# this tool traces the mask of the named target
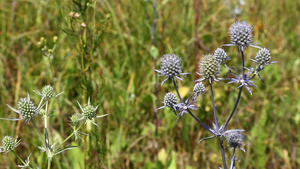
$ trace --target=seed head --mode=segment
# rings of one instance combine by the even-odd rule
[[[37,110],[36,106],[34,104],[30,99],[29,97],[27,98],[21,98],[18,102],[17,107],[19,112],[22,116],[23,118],[30,119],[36,115],[38,111]]]
[[[0,148],[0,152],[4,152],[4,153],[12,150],[20,144],[20,140],[17,140],[17,137],[15,140],[11,137],[9,136],[5,136],[4,138],[3,136],[2,142],[2,146]]]
[[[201,82],[197,83],[196,83],[193,89],[193,90],[196,94],[198,97],[200,94],[204,94],[205,92],[205,87],[203,83]]]
[[[161,71],[164,76],[169,77],[179,76],[181,72],[180,58],[177,55],[173,54],[165,54],[164,57],[161,58]]]
[[[237,46],[243,49],[243,48],[247,48],[252,42],[252,34],[253,30],[252,26],[247,23],[246,21],[241,22],[239,21],[235,21],[237,22],[233,23],[229,29],[230,39],[232,44]]]
[[[201,61],[199,65],[199,73],[197,73],[203,77],[197,81],[207,80],[208,79],[211,84],[211,80],[218,81],[218,77],[220,74],[220,64],[219,64],[214,56],[210,54],[206,55],[205,55],[203,59]]]
[[[237,148],[241,148],[242,144],[243,146],[244,137],[241,132],[237,131],[235,132],[231,132],[227,134],[227,138],[226,139],[229,144],[230,147],[234,149]]]
[[[214,56],[219,64],[224,63],[226,62],[224,61],[230,60],[230,59],[225,51],[221,48],[217,48],[214,53]]]
[[[255,61],[261,65],[266,64],[270,64],[271,62],[270,63],[271,57],[271,55],[269,50],[265,48],[261,48],[263,49],[259,50],[255,57]]]
[[[55,96],[55,92],[54,88],[50,85],[47,85],[42,88],[42,93],[41,91],[42,96],[46,99],[49,99]]]

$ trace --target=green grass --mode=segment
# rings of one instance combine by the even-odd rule
[[[84,57],[84,70],[81,66],[80,55],[76,48],[83,44],[76,37],[65,33],[68,25],[70,11],[79,11],[71,1],[55,1],[15,0],[16,5],[8,0],[0,3],[0,117],[17,117],[5,104],[16,106],[17,101],[28,92],[36,104],[39,98],[32,90],[40,90],[44,85],[51,84],[58,90],[65,93],[50,104],[56,116],[51,118],[51,136],[58,140],[67,136],[71,129],[67,123],[71,115],[79,111],[76,100],[84,104],[90,95],[93,104],[100,104],[98,114],[109,114],[109,116],[96,120],[100,127],[85,128],[84,131],[90,133],[90,137],[84,137],[85,142],[78,141],[79,148],[53,158],[52,168],[72,168],[82,166],[90,168],[216,168],[222,165],[220,149],[216,140],[196,144],[199,139],[210,134],[187,115],[177,125],[177,119],[170,110],[158,110],[158,117],[161,121],[156,137],[154,121],[155,117],[154,106],[160,107],[165,93],[174,90],[169,80],[163,87],[158,86],[158,97],[154,95],[155,75],[153,70],[155,64],[150,52],[151,45],[152,9],[152,1],[136,0],[97,1],[95,11],[90,6],[76,26],[77,31],[81,33],[80,22],[85,21],[90,32],[87,36],[87,45],[89,49]],[[296,168],[300,166],[300,141],[299,137],[300,109],[299,71],[300,61],[300,43],[299,2],[292,0],[281,1],[247,0],[239,19],[249,22],[254,27],[254,41],[271,50],[272,56],[279,63],[267,67],[261,74],[265,82],[255,81],[259,87],[253,89],[253,97],[244,90],[236,113],[229,125],[229,129],[242,128],[246,130],[245,135],[247,144],[245,153],[238,152],[237,157],[242,160],[238,168]],[[203,54],[211,53],[218,47],[229,42],[228,28],[234,22],[223,3],[216,0],[200,2],[200,14],[198,27],[194,26],[195,14],[192,1],[174,0],[158,1],[156,40],[160,58],[165,53],[176,53],[182,60],[183,71],[193,73],[197,70],[196,66]],[[47,163],[46,155],[40,152],[36,146],[41,144],[31,123],[0,121],[0,137],[19,135],[22,141],[16,152],[24,159],[31,153],[31,163],[44,167]],[[222,82],[214,84],[219,122],[225,121],[233,107],[238,91],[234,86]],[[195,115],[210,126],[213,121],[212,107],[208,93],[199,104],[204,110],[195,111]],[[48,40],[48,45],[53,46],[51,41],[54,36],[58,36],[54,57],[51,61],[44,57],[37,45],[41,36]],[[0,157],[0,168],[15,168],[19,162],[11,152]],[[194,29],[209,51],[200,50],[200,56],[195,59],[194,46]],[[231,47],[224,48],[232,59],[228,64],[234,66],[241,60],[236,57],[236,49]],[[254,58],[257,49],[250,48],[245,51],[247,67],[251,64],[250,58]],[[193,84],[188,83],[196,79],[194,75],[190,75],[178,86],[192,89]],[[93,39],[97,32],[93,32],[95,27],[102,33],[99,46],[93,48]],[[105,28],[103,23],[94,21],[104,20],[109,13],[110,17]],[[158,84],[164,79],[159,76]],[[43,126],[40,122],[39,126],[42,131]],[[37,122],[42,119],[37,117]]]

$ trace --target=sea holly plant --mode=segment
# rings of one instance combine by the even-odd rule
[[[20,118],[0,118],[0,119],[5,120],[15,121],[20,120],[24,120],[29,123],[30,122],[32,123],[41,141],[41,145],[37,146],[41,151],[46,153],[48,160],[47,168],[50,169],[51,167],[51,162],[54,156],[71,149],[76,148],[76,146],[70,146],[66,144],[70,139],[74,137],[75,142],[79,138],[83,141],[81,135],[89,135],[80,131],[81,128],[88,123],[91,123],[97,126],[95,119],[107,116],[108,114],[96,116],[99,105],[93,107],[89,97],[87,105],[82,106],[77,100],[78,106],[82,113],[74,114],[70,117],[70,125],[72,129],[72,133],[65,139],[61,142],[55,141],[51,143],[52,139],[49,138],[48,130],[49,130],[48,124],[49,118],[54,116],[53,111],[49,110],[49,101],[56,98],[62,94],[63,92],[56,94],[54,89],[51,85],[47,85],[42,88],[41,92],[34,90],[35,93],[41,97],[40,101],[37,107],[34,103],[30,98],[28,93],[26,98],[21,98],[17,104],[17,108],[7,105],[11,110],[19,114]],[[18,165],[18,167],[23,168],[39,168],[36,166],[32,166],[29,159],[31,154],[24,160],[18,156],[18,154],[14,151],[21,142],[17,138],[15,139],[9,136],[5,136],[2,140],[2,146],[0,146],[0,153],[6,154],[4,153],[12,152],[21,161],[22,165]],[[35,122],[35,118],[42,118],[44,123],[43,133],[38,128]]]
[[[250,95],[252,95],[253,87],[257,87],[252,80],[256,75],[263,83],[263,80],[259,73],[263,70],[265,66],[270,65],[277,62],[271,61],[271,55],[268,49],[257,46],[257,43],[252,43],[253,39],[252,33],[254,29],[246,22],[235,21],[229,29],[230,41],[232,42],[221,46],[236,46],[239,52],[239,56],[243,65],[231,67],[225,64],[227,61],[231,60],[228,56],[224,49],[220,47],[215,50],[214,54],[206,54],[200,61],[197,73],[201,77],[195,80],[196,83],[193,88],[193,93],[190,97],[184,101],[179,92],[176,81],[178,79],[182,81],[184,79],[178,76],[185,75],[190,73],[181,73],[181,60],[176,54],[167,54],[162,57],[161,61],[160,70],[154,70],[161,76],[165,76],[165,78],[161,84],[162,85],[169,79],[171,79],[177,94],[177,96],[173,93],[167,93],[164,97],[163,106],[158,109],[168,108],[172,109],[178,118],[178,123],[185,113],[190,115],[212,135],[208,137],[200,139],[199,143],[205,140],[208,140],[214,138],[218,138],[222,157],[223,169],[227,169],[227,159],[230,159],[230,169],[234,169],[236,166],[236,161],[240,161],[236,157],[236,150],[241,149],[244,153],[245,151],[242,146],[245,145],[243,132],[246,130],[242,129],[227,129],[229,123],[237,108],[244,86]],[[216,109],[213,90],[213,84],[218,83],[223,83],[232,84],[237,83],[236,87],[239,91],[234,105],[233,106],[232,110],[224,124],[219,125]],[[196,104],[196,99],[205,93],[205,83],[209,84],[209,90],[211,98],[214,121],[212,125],[210,126],[206,124],[197,118],[192,111],[198,110],[199,107]],[[250,58],[256,66],[251,67],[245,67],[245,58],[244,51],[249,47],[253,47],[259,49],[254,59]],[[220,78],[221,70],[222,66],[229,71],[227,71],[228,77]],[[226,158],[225,153],[226,147],[229,147],[232,152],[231,156]],[[229,146],[225,146],[225,140]]]

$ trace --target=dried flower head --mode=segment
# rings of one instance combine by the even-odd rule
[[[194,86],[193,90],[198,97],[200,94],[204,94],[205,92],[205,87],[203,83],[201,82],[197,83],[194,85]]]
[[[252,26],[247,23],[246,21],[240,22],[241,21],[237,21],[231,25],[229,29],[230,38],[231,44],[232,44],[239,47],[242,50],[250,45],[251,45],[252,41],[252,34],[253,30]]]
[[[175,107],[178,102],[176,95],[170,92],[168,93],[164,96],[164,101],[161,103],[165,103],[163,104],[165,105],[157,109],[161,109],[167,107],[172,108],[173,110],[177,109]]]
[[[5,153],[11,151],[17,147],[20,143],[20,140],[17,140],[18,136],[15,140],[13,138],[9,136],[5,136],[4,138],[3,136],[2,142],[2,146],[0,147],[0,151],[1,153]]]
[[[270,62],[271,58],[271,55],[269,50],[265,48],[263,48],[259,50],[255,57],[255,60],[251,59],[253,61],[260,64],[261,65],[269,65],[273,63],[276,63],[276,61],[272,62]]]
[[[224,61],[230,60],[230,59],[225,51],[221,48],[217,48],[214,53],[214,56],[219,64],[224,63],[226,62]]]
[[[218,77],[220,74],[220,64],[219,64],[214,56],[210,54],[206,55],[202,59],[199,65],[199,72],[196,73],[203,77],[195,81],[209,80],[209,84],[210,83],[213,81],[211,80],[218,81]]]
[[[246,151],[242,148],[240,147],[245,144],[242,142],[244,141],[244,137],[240,131],[233,131],[235,132],[231,132],[227,133],[226,140],[229,144],[229,145],[231,148],[232,149],[240,148],[241,150]]]
[[[160,76],[165,76],[166,78],[162,83],[161,85],[163,85],[164,82],[170,78],[176,77],[177,79],[182,80],[179,76],[180,75],[189,74],[187,73],[180,73],[182,72],[181,70],[180,59],[177,55],[173,54],[165,54],[161,59],[161,70],[154,70],[159,73],[160,73]]]

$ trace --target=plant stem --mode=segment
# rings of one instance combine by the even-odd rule
[[[245,75],[245,70],[244,59],[244,55],[243,50],[241,50],[242,62],[242,67],[243,65],[242,70],[242,78],[245,79],[246,78]]]
[[[28,166],[27,165],[19,156],[14,150],[12,150],[13,154],[21,161],[24,166]],[[28,167],[31,169],[31,167],[29,165]]]
[[[244,86],[240,87],[239,94],[238,92],[238,97],[236,101],[235,105],[228,119],[225,124],[223,131],[224,133],[226,130],[227,126],[233,115],[236,109],[239,102],[239,101],[243,87]],[[244,55],[243,50],[240,49],[242,58],[242,67],[243,65],[242,70],[242,77],[243,79],[247,78],[245,76],[245,72],[244,59]]]
[[[235,150],[236,150],[234,147],[233,154],[231,160],[231,162],[230,169],[234,169],[235,165]]]
[[[181,102],[184,103],[182,98],[181,97],[181,96],[178,90],[174,77],[172,77],[172,80],[176,91],[178,96],[179,97]]]
[[[222,157],[223,165],[224,169],[227,169],[226,161],[225,152],[223,144],[223,138],[220,137],[220,144]]]
[[[240,99],[241,94],[243,87],[244,86],[240,87],[239,94],[238,92],[238,97],[236,101],[235,105],[228,119],[225,124],[223,131],[224,133],[226,130],[227,126],[233,115],[236,109]]]
[[[212,132],[207,125],[203,124],[198,118],[194,116],[190,110],[188,108],[188,113],[199,123],[206,129],[211,133],[214,135],[216,134]]]
[[[66,138],[58,147],[56,147],[54,152],[55,152],[68,140],[82,127],[85,123],[81,123],[81,124],[78,128],[73,131],[71,135]]]
[[[39,136],[41,141],[42,141],[43,146],[46,147],[44,140],[36,125],[36,124],[32,118],[31,121],[33,124]]]
[[[51,159],[49,157],[48,160],[47,169],[50,169],[51,167]]]
[[[214,116],[215,124],[217,128],[217,131],[215,132],[219,133],[219,130],[218,123],[216,114],[215,105],[214,97],[213,92],[212,85],[210,82],[210,88],[211,96],[213,107]]]

